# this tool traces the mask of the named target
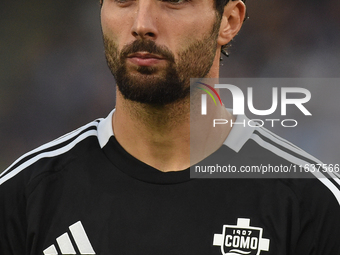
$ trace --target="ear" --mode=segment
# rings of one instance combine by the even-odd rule
[[[217,42],[219,46],[222,46],[230,42],[237,34],[241,28],[245,17],[246,9],[245,4],[241,1],[229,1],[227,5],[225,6],[223,16],[222,16],[220,28],[218,37]]]

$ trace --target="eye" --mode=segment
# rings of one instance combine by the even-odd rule
[[[163,0],[161,1],[166,2],[174,5],[178,5],[186,3],[190,1],[191,0]]]
[[[124,6],[129,4],[130,3],[134,2],[136,0],[114,0],[114,2],[115,2],[119,5],[124,5]]]

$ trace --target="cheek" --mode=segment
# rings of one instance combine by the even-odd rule
[[[129,37],[129,32],[130,32],[128,19],[125,15],[125,17],[119,17],[123,15],[121,15],[113,11],[108,8],[104,8],[104,4],[101,11],[101,21],[102,31],[105,36],[106,36],[118,45],[121,49],[127,41]],[[104,1],[104,3],[106,2],[110,2],[108,1]]]
[[[188,19],[177,27],[173,32],[174,38],[177,38],[173,41],[171,37],[170,40],[176,44],[179,51],[183,51],[190,45],[198,40],[202,40],[211,34],[213,26],[215,22],[215,15],[201,15],[202,18],[197,18],[198,15],[194,15],[189,21]]]
[[[112,25],[115,24],[110,15],[105,11],[104,12],[104,8],[102,8],[101,13],[101,25],[103,34],[111,39],[112,39],[116,40],[117,32],[115,28],[116,27]]]

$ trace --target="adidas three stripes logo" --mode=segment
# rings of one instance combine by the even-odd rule
[[[87,254],[95,254],[95,251],[94,251],[83,226],[82,225],[80,221],[79,221],[69,227],[72,237],[77,248],[82,255]],[[61,252],[61,254],[78,254],[75,249],[70,238],[69,234],[67,232],[56,238],[57,244]],[[43,251],[44,255],[58,255],[58,252],[55,246],[56,245],[52,245]]]

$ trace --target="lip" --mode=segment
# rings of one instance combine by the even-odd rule
[[[127,56],[128,60],[134,64],[140,66],[150,66],[158,64],[166,59],[162,57],[162,56],[145,52],[136,52],[138,53],[134,53]]]
[[[147,52],[138,52],[136,53],[130,54],[129,53],[128,58],[137,58],[146,59],[150,58],[159,59],[165,59],[161,56],[156,54],[152,54]]]

